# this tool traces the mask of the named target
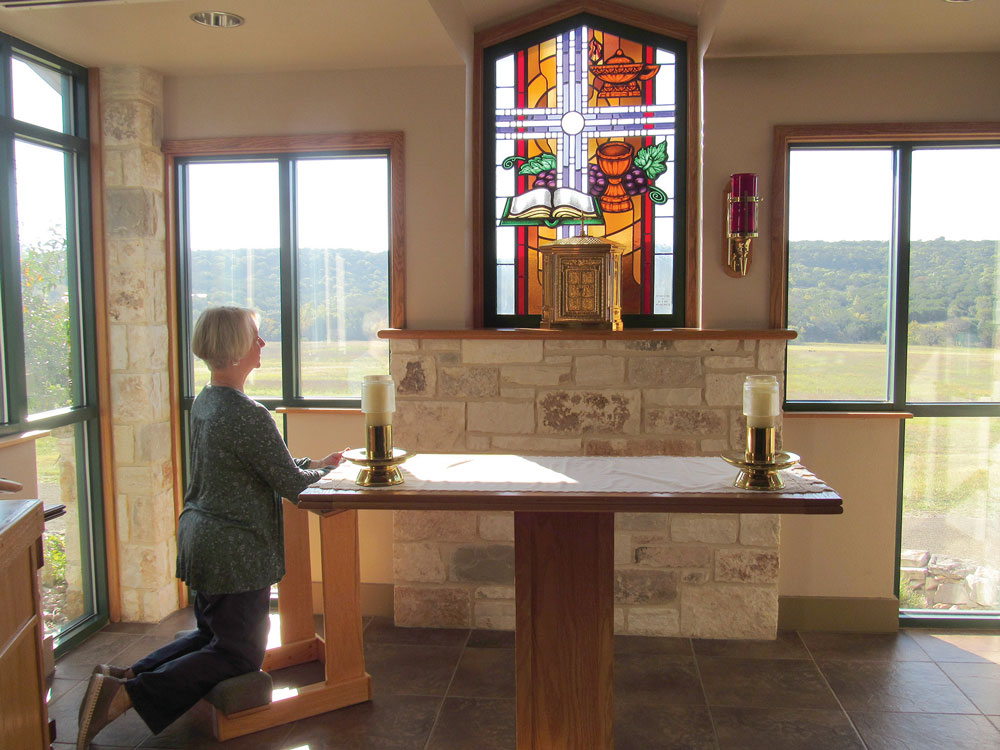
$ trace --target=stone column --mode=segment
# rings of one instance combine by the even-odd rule
[[[125,621],[155,622],[176,609],[178,603],[174,567],[176,549],[170,431],[164,185],[164,163],[160,147],[162,131],[162,76],[150,70],[132,66],[102,68],[100,77],[102,118],[107,304],[111,366],[111,400],[122,616]]]

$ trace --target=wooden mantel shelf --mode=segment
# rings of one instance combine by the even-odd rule
[[[721,339],[758,340],[792,340],[798,335],[792,329],[765,329],[761,330],[735,329],[653,328],[633,328],[619,331],[584,329],[498,328],[478,328],[472,329],[428,330],[424,329],[383,329],[378,332],[379,338],[392,340],[421,339],[465,339],[530,340],[555,341],[560,340],[717,340]]]

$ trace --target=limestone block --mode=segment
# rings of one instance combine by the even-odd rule
[[[695,569],[697,570],[685,570],[681,571],[680,580],[682,584],[691,585],[701,585],[707,583],[709,579],[709,571],[707,570]]]
[[[573,357],[570,355],[553,355],[546,353],[543,359],[543,363],[550,365],[572,365],[573,361]]]
[[[571,438],[540,437],[532,435],[525,436],[496,435],[492,441],[492,447],[498,451],[522,454],[549,455],[580,455],[582,442],[579,437]]]
[[[474,616],[473,621],[473,627],[481,629],[514,631],[515,627],[515,603],[511,601],[475,601],[473,605]]]
[[[498,584],[512,584],[514,580],[514,544],[496,544],[483,546],[459,546],[451,555],[449,580],[459,582],[478,582]]]
[[[702,383],[702,367],[700,359],[692,357],[632,357],[628,363],[628,382],[636,386],[651,387],[700,387]]]
[[[413,451],[429,451],[443,452],[460,451],[464,449],[465,419],[465,404],[453,402],[421,401],[396,400],[397,409],[393,422],[394,444],[404,446]]]
[[[513,601],[515,597],[515,586],[489,585],[487,586],[480,586],[476,588],[474,596],[476,600],[483,600],[487,599],[494,600],[509,600]]]
[[[105,230],[111,238],[140,238],[156,236],[159,229],[160,214],[157,208],[157,201],[162,205],[162,196],[144,188],[133,187],[109,188],[104,192],[105,210]]]
[[[685,436],[698,435],[703,436],[723,436],[727,434],[728,424],[728,415],[724,410],[707,408],[685,408],[656,407],[644,409],[645,427],[646,432],[670,434]]]
[[[103,154],[103,180],[105,189],[115,187],[120,187],[124,185],[124,168],[122,152],[114,150],[105,150]]]
[[[703,359],[706,370],[737,370],[743,373],[753,372],[755,365],[755,360],[753,356],[748,354],[743,355],[721,356],[707,356]]]
[[[479,513],[478,520],[479,537],[485,540],[492,541],[514,542],[514,518],[512,512],[504,513]]]
[[[534,388],[528,387],[518,387],[508,386],[501,383],[499,394],[501,398],[511,400],[528,400],[533,401],[535,397],[535,392]]]
[[[469,628],[472,623],[472,605],[470,589],[466,587],[438,587],[395,585],[394,590],[394,620],[397,627],[405,627]]]
[[[606,349],[620,351],[661,353],[673,349],[673,344],[678,342],[673,342],[663,339],[643,339],[639,340],[627,340],[623,341],[613,340],[606,341]]]
[[[780,516],[776,514],[740,514],[740,521],[739,542],[743,545],[750,546],[775,547],[779,544],[780,536]]]
[[[914,588],[923,588],[926,582],[927,571],[925,567],[905,567],[901,566],[899,569],[901,583],[908,582]]]
[[[906,549],[902,549],[900,553],[900,566],[909,567],[920,567],[925,568],[930,560],[930,553],[928,550]]]
[[[616,391],[547,391],[539,393],[538,401],[539,411],[539,433],[568,433],[591,432],[637,434],[639,429],[640,392],[635,390]]]
[[[398,355],[390,358],[390,368],[392,377],[395,382],[398,395],[407,395],[434,396],[436,392],[437,371],[435,357],[428,355]]]
[[[620,530],[650,532],[661,532],[666,534],[669,529],[670,514],[664,513],[615,513],[615,519],[616,527]]]
[[[647,406],[700,406],[702,402],[702,389],[698,387],[690,387],[688,388],[648,388],[643,390],[643,403]]]
[[[580,386],[599,386],[620,384],[624,382],[625,370],[625,360],[621,357],[601,355],[594,356],[582,356],[576,357],[574,383]]]
[[[124,238],[108,238],[105,244],[108,255],[109,268],[116,270],[146,271],[150,269],[165,269],[165,254],[163,243],[153,238],[122,237]]]
[[[757,353],[757,367],[762,372],[779,374],[779,383],[783,380],[782,374],[785,368],[785,362],[786,342],[783,340],[762,340],[758,342]]]
[[[678,577],[675,571],[621,568],[615,571],[614,587],[615,595],[615,602],[621,604],[662,604],[676,600]]]
[[[550,352],[584,351],[589,352],[594,350],[603,349],[605,345],[605,341],[593,339],[587,339],[585,340],[556,340],[544,342],[544,350],[547,355]]]
[[[756,352],[757,345],[757,341],[753,339],[745,339],[742,343],[742,351],[747,352]]]
[[[753,550],[741,548],[737,549],[720,549],[715,552],[715,580],[728,583],[777,583],[779,562],[777,550]]]
[[[154,491],[154,470],[149,466],[124,466],[118,465],[116,472],[116,486],[117,490],[130,496],[137,496],[148,495]]]
[[[129,520],[129,538],[132,543],[153,545],[164,541],[174,531],[174,512],[172,496],[160,493],[155,495],[131,495],[128,500]]]
[[[124,185],[143,187],[155,191],[163,191],[163,156],[159,151],[148,148],[133,147],[124,149],[119,152],[122,158],[122,176]]]
[[[627,632],[632,635],[665,637],[663,636],[677,636],[680,632],[680,614],[678,609],[674,607],[652,607],[634,606],[628,608],[627,619]]]
[[[632,543],[634,547],[655,546],[662,546],[670,543],[669,534],[666,530],[662,532],[650,532],[646,533],[640,532],[632,532]]]
[[[142,622],[155,623],[177,610],[178,606],[178,592],[176,583],[169,583],[157,589],[141,592]]]
[[[542,361],[543,355],[543,341],[507,341],[483,339],[463,339],[461,343],[462,361],[466,363],[493,364],[522,363],[537,363]]]
[[[719,584],[715,585],[685,588],[681,600],[681,627],[680,634],[687,637],[770,640],[775,639],[777,630],[778,600],[777,587],[772,585]]]
[[[704,545],[680,545],[637,546],[635,552],[637,563],[641,565],[669,568],[709,568],[712,564],[712,548]]]
[[[127,544],[120,546],[119,553],[120,575],[121,585],[125,588],[145,589],[161,587],[166,581],[173,578],[172,559],[169,571],[165,545],[155,545]]]
[[[122,620],[125,622],[141,622],[142,612],[140,593],[137,589],[123,587],[121,594]]]
[[[134,453],[135,461],[141,463],[156,461],[170,460],[171,442],[171,430],[169,422],[158,422],[147,424],[140,424],[131,429],[134,433]]]
[[[477,516],[475,511],[418,511],[395,510],[393,514],[393,538],[397,541],[470,541],[476,538],[477,525]]]
[[[447,571],[442,558],[440,546],[436,543],[420,542],[394,542],[393,547],[393,571],[394,581],[433,583],[444,583],[447,579]]]
[[[954,582],[950,581],[939,584],[933,594],[933,600],[935,604],[960,605],[958,606],[970,604],[970,597],[964,582]]]
[[[730,354],[739,351],[740,345],[740,341],[736,339],[720,339],[718,340],[686,340],[674,342],[676,351],[681,354],[698,354],[702,355],[715,354]]]
[[[108,275],[108,312],[111,322],[146,322],[149,318],[150,291],[148,284],[145,271],[141,269],[129,269],[112,269]]]
[[[129,534],[129,509],[128,496],[124,494],[117,494],[115,502],[115,512],[118,540],[119,544],[131,542]]]
[[[744,374],[720,374],[710,373],[705,375],[705,399],[707,404],[711,406],[738,406],[742,408],[743,398],[743,386],[745,379]]]
[[[740,523],[738,516],[724,515],[694,514],[674,514],[671,519],[671,539],[676,542],[693,542],[727,544],[736,543],[738,536]]]
[[[966,578],[966,584],[972,601],[979,606],[996,609],[1000,601],[1000,573],[997,569],[985,566],[979,566],[975,572]]]
[[[127,329],[128,345],[128,367],[132,370],[165,370],[167,365],[168,345],[168,334],[166,326],[146,325],[128,325]]]
[[[106,101],[122,99],[137,99],[153,103],[161,103],[163,99],[163,78],[161,74],[151,69],[132,65],[113,65],[100,68],[100,91],[102,99]]]
[[[535,365],[503,365],[500,369],[501,382],[505,385],[512,385],[549,386],[564,385],[573,381],[570,364],[554,365],[540,363]]]
[[[416,352],[420,349],[420,341],[415,339],[393,339],[389,341],[390,351],[390,357],[397,354],[411,353]]]
[[[104,101],[102,105],[104,148],[112,148],[126,146],[148,146],[160,149],[162,135],[162,116],[160,107],[147,102],[135,100]]]
[[[700,451],[700,455],[716,455],[720,453],[728,451],[730,448],[727,439],[711,438],[707,438],[699,441]]]
[[[462,350],[462,341],[453,339],[424,339],[421,344],[422,350],[437,352],[444,352],[461,355]],[[453,363],[458,363],[461,359],[455,359]]]
[[[939,576],[952,579],[963,579],[971,573],[975,572],[976,564],[964,559],[953,558],[945,555],[935,554],[931,556],[927,565],[928,573]]]
[[[630,535],[625,533],[616,533],[614,536],[614,565],[630,565],[635,563],[635,558]]]
[[[489,452],[493,446],[490,436],[486,435],[466,435],[466,450],[472,452]]]
[[[529,434],[535,432],[535,418],[533,404],[522,402],[508,402],[490,401],[488,402],[470,402],[467,406],[467,424],[469,432],[482,432],[498,434]]]
[[[113,448],[115,461],[124,464],[128,464],[133,462],[135,453],[134,432],[133,425],[115,424],[112,429],[113,435]]]
[[[110,365],[112,370],[127,370],[128,364],[127,327],[124,325],[109,323],[108,327],[110,356]]]
[[[466,366],[468,367],[444,367],[440,369],[439,388],[439,394],[444,397],[471,398],[485,398],[494,397],[499,394],[499,373],[496,367]]]

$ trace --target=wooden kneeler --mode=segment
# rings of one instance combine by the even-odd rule
[[[261,672],[242,676],[247,682],[242,685],[227,685],[240,677],[225,681],[216,688],[218,700],[214,701],[213,734],[217,740],[222,741],[369,700],[372,696],[370,676],[365,672],[361,617],[357,511],[350,510],[320,515],[324,616],[324,632],[322,638],[315,635],[308,541],[308,511],[301,510],[286,500],[284,504],[286,575],[278,585],[278,605],[281,623],[281,645],[267,650]],[[317,660],[324,663],[325,681],[297,688],[294,694],[276,701],[226,714],[223,709],[246,706],[251,694],[259,693],[264,679],[270,682],[269,672]]]

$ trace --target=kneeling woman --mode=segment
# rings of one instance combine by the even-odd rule
[[[284,576],[282,497],[293,498],[341,461],[341,452],[334,452],[319,461],[291,457],[267,409],[244,394],[243,387],[250,372],[259,366],[263,340],[259,335],[255,312],[240,307],[209,307],[198,317],[191,350],[211,368],[211,381],[195,399],[190,414],[190,481],[178,527],[177,576],[192,589],[197,629],[150,654],[129,667],[97,665],[80,708],[78,750],[84,750],[103,727],[132,706],[153,732],[158,734],[223,680],[260,669],[266,651],[270,587]]]

